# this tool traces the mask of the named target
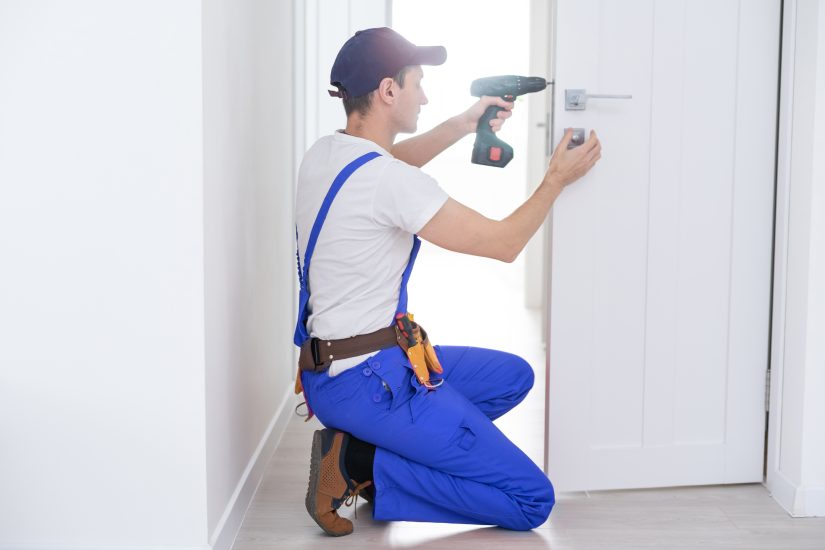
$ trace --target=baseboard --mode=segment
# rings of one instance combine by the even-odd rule
[[[825,487],[799,487],[790,481],[780,472],[773,472],[766,481],[766,486],[771,495],[791,517],[825,517]]]
[[[773,499],[787,512],[793,516],[794,503],[796,498],[797,489],[796,485],[791,482],[779,471],[775,471],[769,473],[766,483],[766,486]]]
[[[210,539],[209,547],[213,550],[230,550],[238,533],[244,517],[259,486],[263,479],[266,467],[283,435],[293,410],[293,392],[290,384],[285,394],[258,446],[251,458]]]

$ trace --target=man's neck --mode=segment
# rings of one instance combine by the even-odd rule
[[[389,126],[385,121],[370,117],[361,117],[356,113],[348,118],[345,133],[349,135],[372,141],[387,151],[391,151],[395,138],[397,134]]]

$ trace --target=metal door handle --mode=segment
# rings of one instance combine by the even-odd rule
[[[620,95],[610,94],[587,94],[586,90],[582,89],[565,89],[565,110],[586,110],[587,100],[592,98],[599,99],[632,99],[632,95],[628,95],[624,94]]]

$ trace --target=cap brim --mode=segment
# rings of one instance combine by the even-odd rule
[[[443,64],[446,60],[447,56],[446,48],[442,46],[418,46],[410,64],[423,65],[430,65],[434,66]]]

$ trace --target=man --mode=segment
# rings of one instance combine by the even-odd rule
[[[491,423],[520,402],[533,385],[533,370],[523,359],[508,353],[477,348],[430,345],[426,335],[407,313],[407,284],[420,243],[416,235],[449,250],[512,262],[541,224],[562,188],[587,172],[600,157],[600,145],[594,133],[584,145],[568,150],[571,133],[565,133],[536,192],[505,220],[493,221],[452,199],[419,168],[474,129],[479,119],[490,104],[505,108],[491,124],[496,131],[509,115],[512,103],[485,96],[468,110],[422,135],[394,144],[397,134],[415,131],[421,106],[428,102],[421,85],[422,65],[440,65],[447,59],[444,47],[416,47],[391,29],[379,28],[357,32],[341,49],[331,70],[332,95],[344,98],[347,128],[318,141],[305,155],[299,175],[296,203],[298,264],[301,292],[295,343],[301,347],[296,393],[303,389],[309,408],[327,428],[314,432],[306,506],[311,516],[326,533],[337,536],[352,533],[352,523],[336,513],[341,504],[364,491],[373,504],[374,519],[489,524],[517,530],[529,530],[545,522],[555,501],[552,485],[540,469]]]

